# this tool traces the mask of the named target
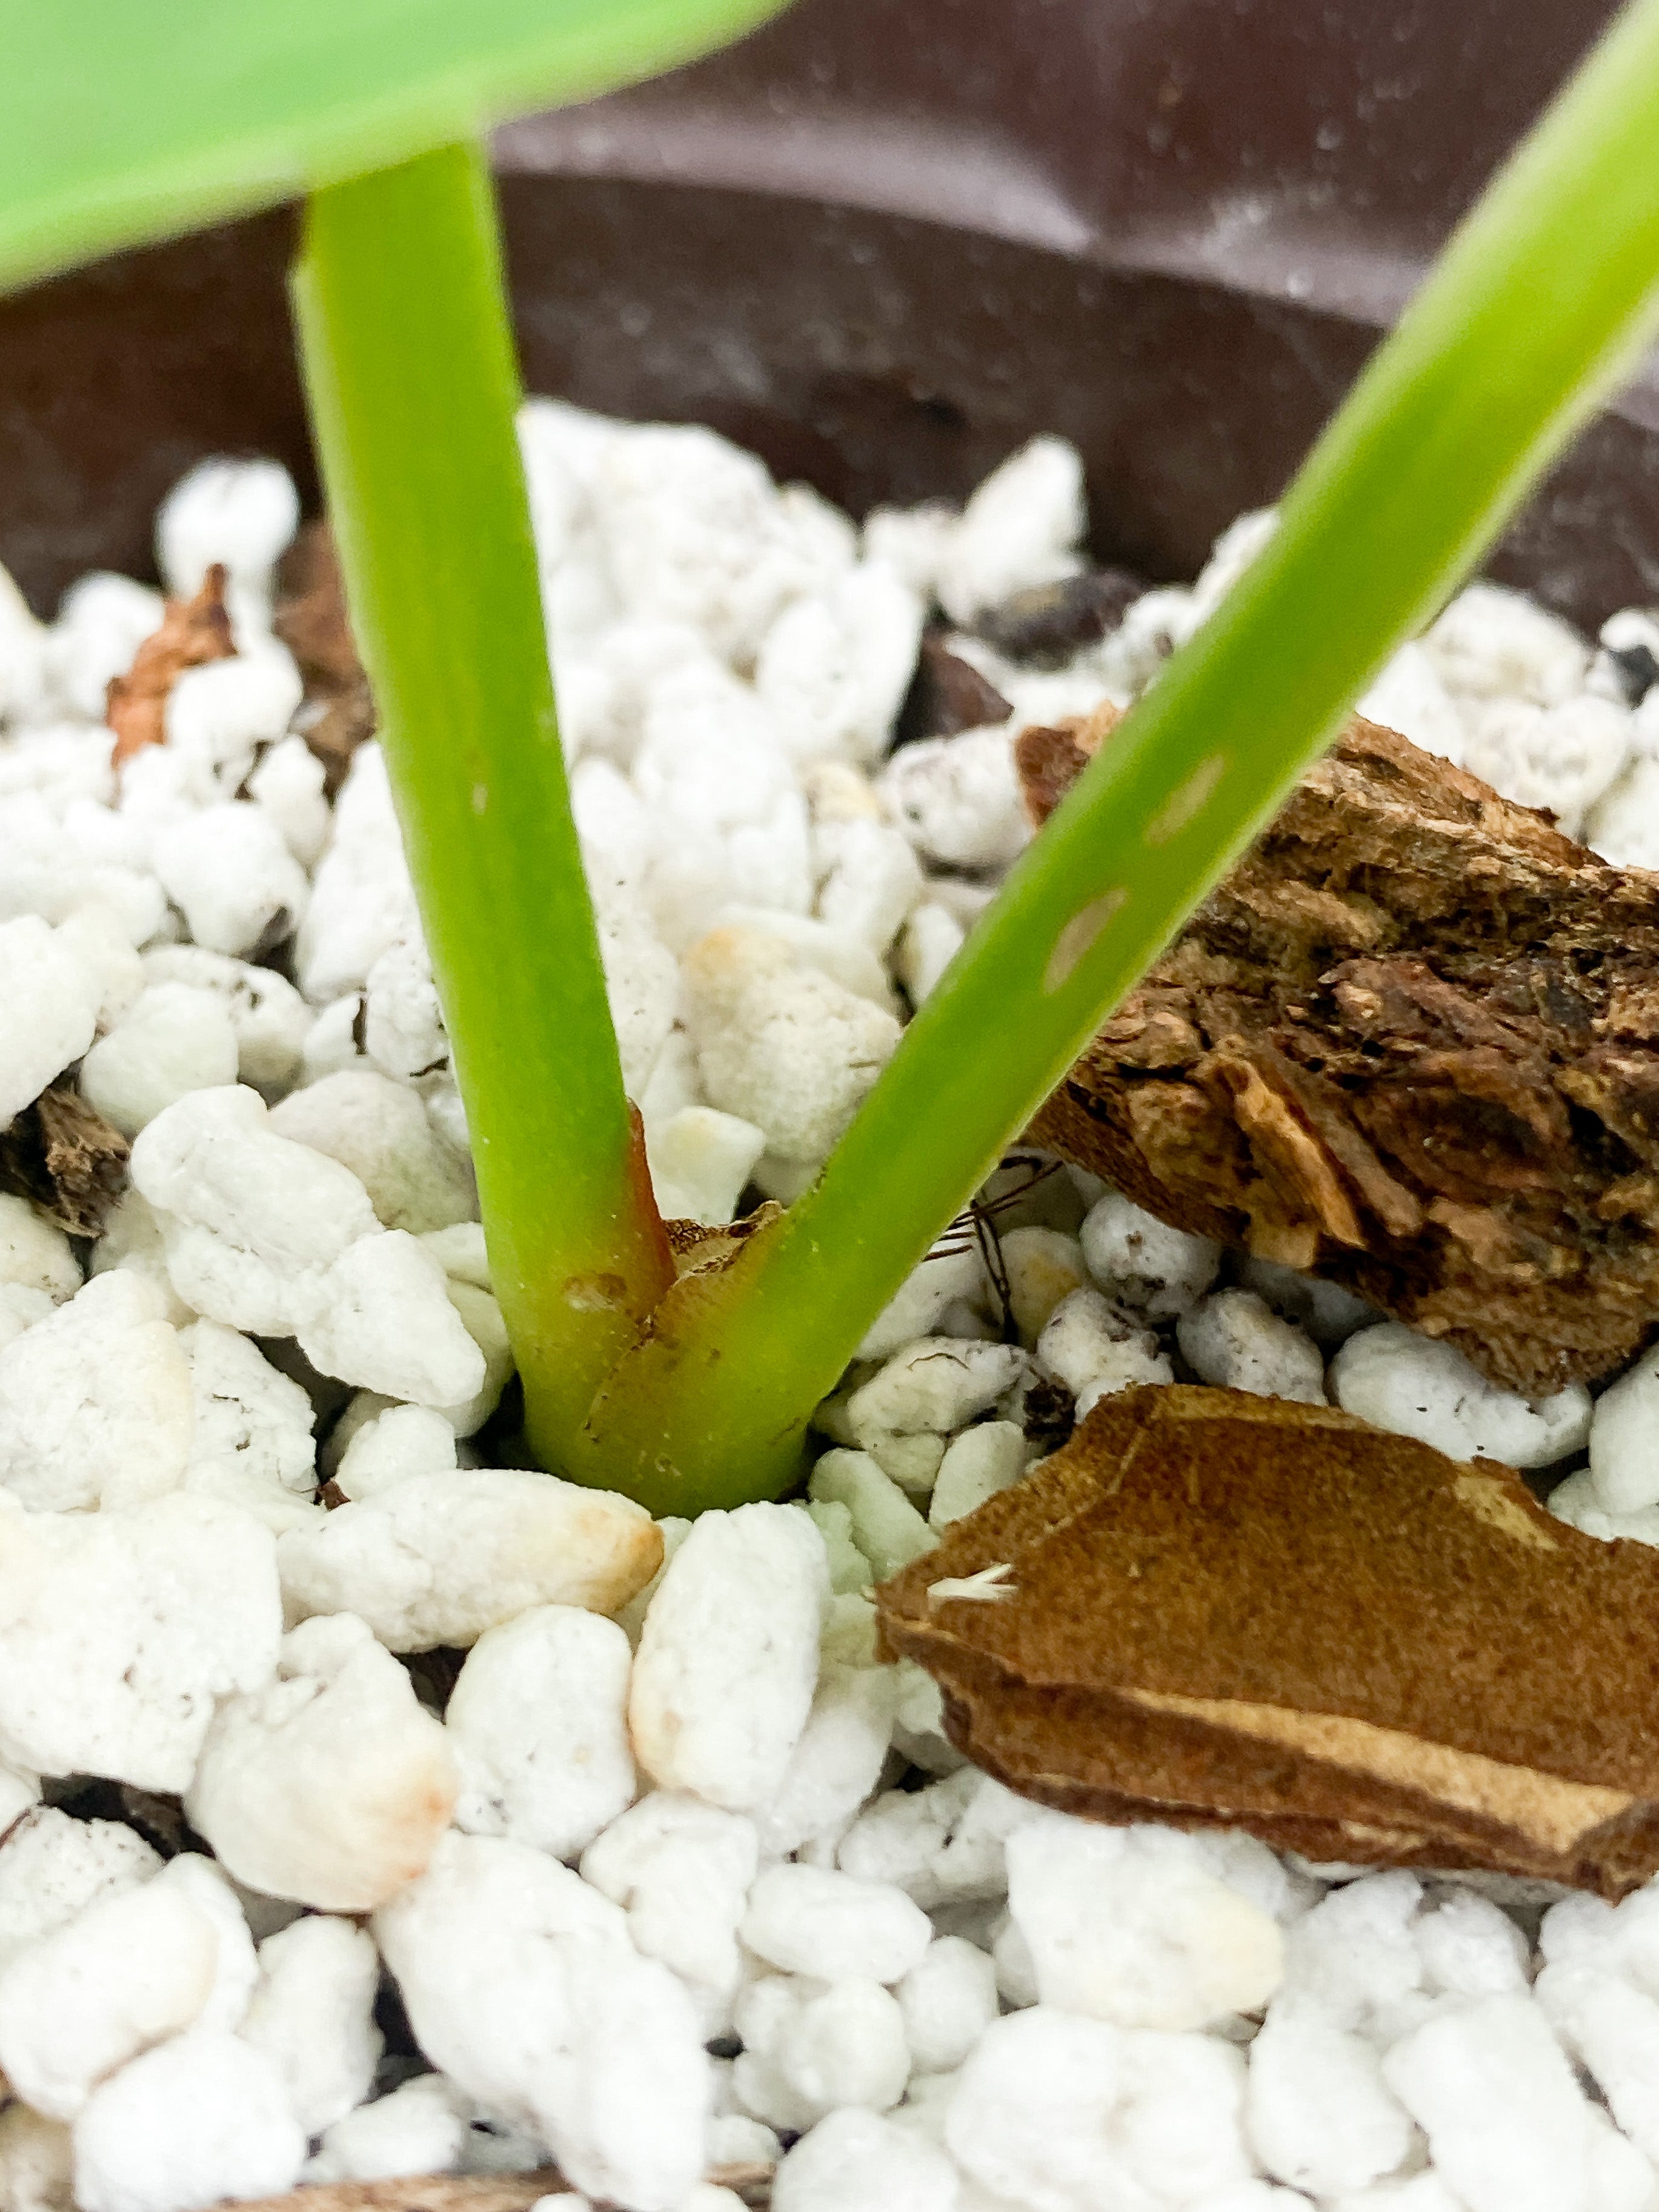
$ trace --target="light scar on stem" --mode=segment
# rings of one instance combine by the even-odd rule
[[[1052,995],[1065,985],[1128,897],[1127,890],[1120,885],[1096,896],[1074,914],[1059,933],[1043,973],[1042,988],[1045,995]],[[1200,763],[1146,827],[1142,842],[1151,847],[1160,847],[1192,825],[1216,796],[1229,765],[1226,755],[1216,752]]]

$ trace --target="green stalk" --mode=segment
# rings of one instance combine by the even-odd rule
[[[469,1124],[495,1285],[523,1379],[531,1438],[550,1464],[564,1459],[600,1379],[625,1349],[672,1273],[636,1156],[556,724],[536,561],[514,421],[520,390],[504,296],[491,182],[477,149],[457,146],[313,195],[293,287],[311,407],[356,635],[380,708],[381,735]]]
[[[1314,451],[1284,502],[1280,530],[1224,607],[1176,658],[1069,794],[915,1022],[816,1185],[668,1340],[652,1345],[595,1415],[593,1466],[665,1510],[762,1493],[788,1480],[811,1406],[833,1386],[871,1321],[1085,1044],[1235,859],[1272,817],[1389,653],[1435,612],[1633,356],[1650,328],[1659,257],[1659,0],[1636,0],[1489,190]]]

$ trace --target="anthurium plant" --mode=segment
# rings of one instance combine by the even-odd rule
[[[500,118],[665,68],[750,27],[769,0],[294,0],[277,9],[225,9],[219,0],[88,0],[72,10],[5,1],[0,142],[0,283],[19,283],[113,249],[301,193],[307,202],[293,299],[324,477],[471,1134],[494,1281],[516,1352],[531,1443],[548,1468],[678,1513],[781,1493],[797,1476],[807,1423],[876,1316],[1085,1044],[1306,770],[1391,651],[1432,616],[1651,333],[1659,253],[1659,0],[1633,0],[1469,216],[1291,486],[1268,548],[1115,733],[1025,854],[922,1010],[811,1188],[742,1242],[727,1264],[676,1276],[623,1084],[564,775],[514,414],[520,395],[483,131]]]

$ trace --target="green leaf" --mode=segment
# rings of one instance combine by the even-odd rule
[[[118,249],[229,217],[478,133],[507,115],[579,100],[681,63],[743,33],[776,10],[781,0],[0,0],[0,289]]]
[[[1317,446],[1284,501],[1279,532],[1217,614],[1175,658],[1068,794],[914,1023],[816,1185],[710,1289],[690,1325],[643,1346],[590,1426],[599,1474],[674,1512],[787,1481],[811,1407],[834,1384],[873,1317],[1116,1004],[1131,990],[1231,861],[1271,818],[1390,652],[1431,617],[1653,331],[1659,264],[1659,0],[1636,0],[1468,218]]]

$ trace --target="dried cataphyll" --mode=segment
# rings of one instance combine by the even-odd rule
[[[1097,1820],[1239,1827],[1317,1859],[1504,1870],[1620,1896],[1659,1869],[1659,1748],[1650,1712],[1659,1663],[1659,1552],[1630,1541],[1602,1543],[1549,1517],[1512,1471],[1485,1460],[1464,1463],[1324,1407],[1181,1385],[1140,1389],[1103,1400],[1062,1451],[964,1519],[878,1593],[884,1650],[919,1661],[942,1685],[947,1732],[965,1754],[1025,1796]]]
[[[193,597],[167,601],[161,624],[139,647],[129,671],[111,679],[106,692],[106,718],[115,737],[112,759],[118,769],[137,751],[165,742],[167,702],[175,682],[186,669],[234,655],[236,650],[225,602],[227,572],[222,564],[213,564]]]
[[[1495,1382],[1534,1397],[1604,1376],[1627,1361],[1651,1331],[1659,1301],[1659,875],[1609,866],[1530,811],[1389,731],[1357,719],[1068,1073],[1032,1125],[1034,1139],[1100,1174],[1161,1218],[1339,1282],[1425,1334],[1448,1340]],[[1024,732],[1018,744],[1029,806],[1043,819],[1117,719],[1110,708],[1085,722]]]
[[[307,708],[302,721],[307,744],[325,766],[330,796],[342,785],[356,747],[376,733],[377,716],[368,682],[360,661],[345,604],[344,590],[331,532],[325,521],[306,524],[278,568],[278,597],[273,616],[273,632],[289,649],[305,682]]]

